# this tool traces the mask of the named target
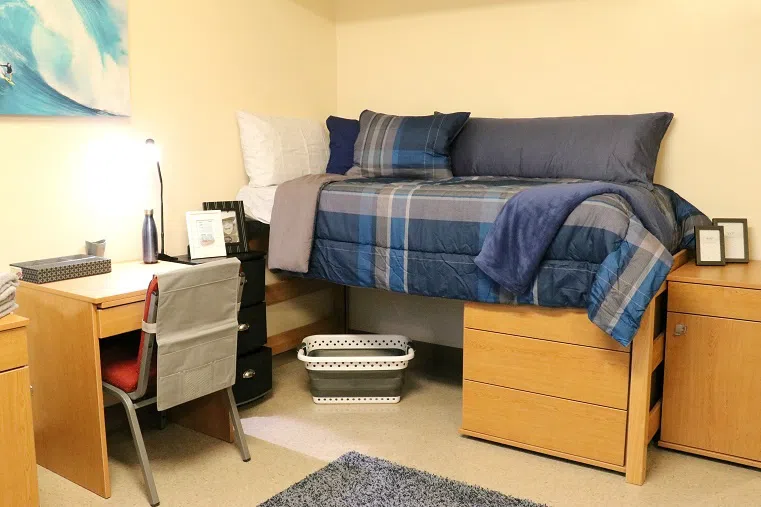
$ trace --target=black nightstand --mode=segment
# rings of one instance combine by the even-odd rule
[[[272,390],[272,350],[266,346],[267,337],[265,293],[265,255],[261,251],[230,255],[241,260],[241,269],[245,277],[244,287],[242,295],[238,321],[239,325],[237,352],[236,381],[233,387],[233,392],[237,405],[245,404],[262,397]],[[189,261],[189,256],[180,256],[181,261],[199,264],[217,259],[199,259]]]

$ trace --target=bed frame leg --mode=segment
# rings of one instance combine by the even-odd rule
[[[632,342],[630,384],[626,454],[626,483],[641,485],[645,482],[650,428],[650,411],[652,360],[655,334],[655,313],[656,305],[654,299],[646,311],[639,331]]]

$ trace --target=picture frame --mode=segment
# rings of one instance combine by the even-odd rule
[[[748,226],[747,219],[743,218],[717,218],[712,220],[713,226],[720,226],[724,228],[724,237],[725,259],[726,263],[746,263],[750,262],[749,253]]]
[[[725,255],[724,234],[723,226],[695,226],[696,257],[696,264],[700,266],[721,266],[726,265]]]
[[[217,210],[222,213],[223,227],[223,231],[225,235],[225,243],[227,255],[246,253],[249,251],[247,232],[245,224],[245,215],[243,201],[213,201],[213,202],[203,202],[203,210]]]
[[[188,235],[190,259],[201,259],[219,257],[224,257],[227,255],[225,246],[223,229],[222,212],[217,210],[211,210],[207,211],[192,211],[186,213],[186,222]]]

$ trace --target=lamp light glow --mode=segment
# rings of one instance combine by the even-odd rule
[[[145,155],[147,162],[154,164],[160,162],[160,157],[161,155],[159,147],[152,138],[145,141]]]

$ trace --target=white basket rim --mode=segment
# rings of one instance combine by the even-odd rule
[[[348,334],[322,334],[310,336],[302,340],[302,346],[298,352],[298,359],[306,364],[353,363],[362,363],[366,362],[377,363],[392,363],[407,362],[414,358],[415,352],[411,346],[409,338],[401,335],[384,335],[370,334],[366,335]],[[343,349],[362,348],[376,349],[393,348],[407,353],[402,356],[373,356],[339,357],[311,357],[306,354],[306,350],[337,350],[337,347],[321,347],[314,345],[319,341],[339,341],[341,340],[360,342],[342,347]],[[372,345],[363,342],[373,342],[384,341],[398,342],[388,345]]]

